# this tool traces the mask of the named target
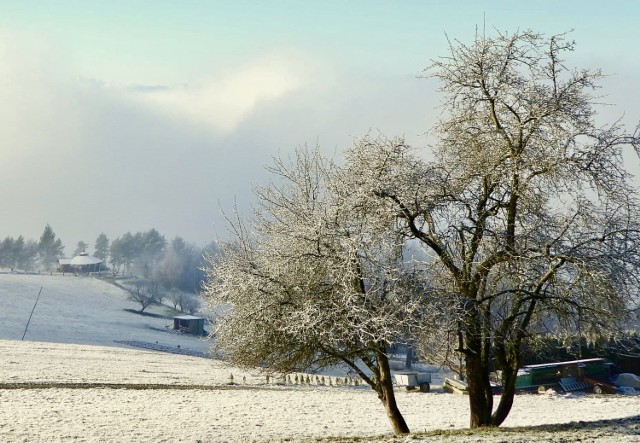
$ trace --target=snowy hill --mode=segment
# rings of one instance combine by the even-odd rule
[[[126,310],[139,310],[139,305],[129,300],[127,292],[104,281],[87,276],[37,275],[5,273],[0,275],[0,339],[21,340],[41,287],[41,293],[24,340],[114,346],[123,346],[122,341],[135,341],[156,344],[170,348],[178,348],[207,354],[211,344],[206,340],[171,330],[173,312],[167,306],[151,307],[144,311],[165,317],[143,316]]]

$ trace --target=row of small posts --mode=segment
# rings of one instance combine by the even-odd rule
[[[288,385],[305,385],[328,386],[360,386],[363,382],[361,379],[354,377],[347,376],[343,377],[339,377],[323,376],[315,374],[294,374],[285,374],[278,376],[267,374],[265,374],[265,384]],[[229,384],[236,384],[238,382],[232,373],[229,375]],[[246,376],[242,376],[242,383],[246,385]]]

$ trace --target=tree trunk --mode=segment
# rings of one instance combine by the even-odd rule
[[[393,384],[391,376],[391,372],[388,359],[385,353],[378,351],[377,356],[380,374],[379,378],[376,382],[376,389],[379,398],[383,404],[389,420],[396,435],[406,434],[410,432],[408,427],[397,405],[393,388]]]
[[[513,404],[515,393],[515,387],[519,361],[509,359],[506,365],[502,369],[502,392],[498,406],[492,416],[491,423],[494,426],[500,426],[508,416]]]
[[[516,390],[516,384],[517,374],[521,361],[521,353],[520,349],[521,343],[521,338],[516,338],[511,341],[505,338],[503,334],[499,334],[496,338],[496,361],[499,367],[502,371],[502,392],[498,406],[492,416],[492,424],[496,426],[500,426],[508,416],[512,407]]]
[[[467,380],[467,387],[469,395],[470,409],[470,427],[475,428],[488,426],[492,426],[491,416],[493,407],[493,396],[490,383],[488,368],[482,358],[482,351],[481,340],[469,333],[467,335],[467,353],[465,359]]]

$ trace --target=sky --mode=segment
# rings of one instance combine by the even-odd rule
[[[431,60],[447,55],[448,39],[471,43],[477,29],[508,31],[531,29],[549,35],[567,32],[578,43],[567,64],[583,68],[602,68],[609,76],[602,83],[607,105],[599,115],[608,122],[619,118],[631,128],[640,120],[640,25],[640,0],[583,1],[344,1],[68,0],[0,0],[0,238],[11,236],[37,240],[49,223],[70,256],[80,240],[92,246],[102,231],[110,238],[155,228],[169,240],[178,235],[199,246],[228,236],[225,215],[237,208],[245,215],[253,202],[252,187],[270,182],[265,168],[275,156],[287,156],[299,145],[319,145],[329,155],[336,155],[369,131],[404,136],[414,147],[428,144],[426,133],[440,115],[437,82],[422,77]]]

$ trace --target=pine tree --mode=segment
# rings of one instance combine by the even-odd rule
[[[105,262],[106,262],[109,255],[109,240],[105,234],[101,233],[97,238],[95,242],[95,251],[94,253],[95,257],[99,258]]]
[[[40,238],[38,245],[38,254],[42,268],[45,270],[50,270],[57,259],[63,255],[64,248],[60,239],[56,239],[56,236],[53,230],[49,224],[47,224]]]

